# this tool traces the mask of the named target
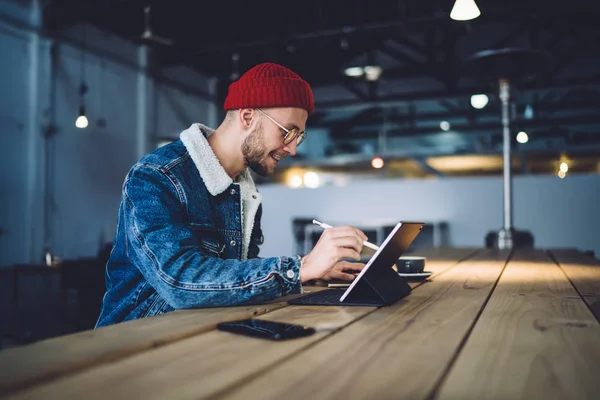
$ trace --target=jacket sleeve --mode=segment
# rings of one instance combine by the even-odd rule
[[[177,189],[175,182],[167,172],[156,166],[140,163],[130,171],[123,187],[125,211],[126,250],[129,258],[165,301],[175,308],[217,307],[265,302],[283,295],[301,292],[300,269],[300,257],[253,258],[243,261],[232,259],[221,259],[210,255],[200,246],[188,222],[183,191]]]

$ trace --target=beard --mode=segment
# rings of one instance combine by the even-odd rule
[[[259,175],[264,177],[274,173],[270,171],[266,163],[266,159],[269,155],[264,144],[264,133],[261,124],[258,124],[255,130],[250,133],[243,141],[241,149],[244,159],[246,165]]]

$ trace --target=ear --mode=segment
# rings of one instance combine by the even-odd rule
[[[246,108],[244,109],[240,109],[239,112],[239,120],[241,125],[244,130],[249,130],[252,128],[253,124],[256,119],[256,113],[254,109],[250,108]]]

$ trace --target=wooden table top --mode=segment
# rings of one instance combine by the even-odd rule
[[[289,306],[284,298],[266,305],[180,311],[52,339],[0,352],[0,397],[10,399],[127,399],[138,398],[177,399],[218,398],[251,399],[283,398],[440,399],[598,399],[600,393],[600,261],[575,250],[518,250],[513,252],[488,249],[439,248],[418,251],[427,258],[426,269],[435,273],[424,282],[411,282],[412,293],[390,307]],[[248,317],[320,327],[315,335],[276,343],[215,330],[218,322]],[[316,286],[305,290],[323,290]]]

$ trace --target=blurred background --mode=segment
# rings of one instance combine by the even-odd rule
[[[255,179],[264,199],[262,256],[306,254],[321,231],[309,222],[315,217],[332,225],[353,224],[365,230],[372,242],[380,242],[398,220],[421,220],[427,224],[412,250],[430,246],[493,247],[491,234],[504,226],[504,156],[509,148],[513,226],[527,233],[527,245],[542,248],[577,248],[595,256],[600,252],[600,4],[595,0],[560,2],[534,0],[308,0],[301,2],[98,0],[1,0],[0,7],[0,293],[2,348],[94,327],[104,289],[104,269],[114,235],[122,181],[131,165],[146,153],[177,139],[181,131],[197,121],[216,128],[224,115],[222,108],[228,85],[255,64],[270,61],[292,68],[313,86],[316,110],[307,123],[308,136],[295,157],[282,160],[275,176]],[[510,81],[508,107],[510,139],[504,148],[500,78]]]

